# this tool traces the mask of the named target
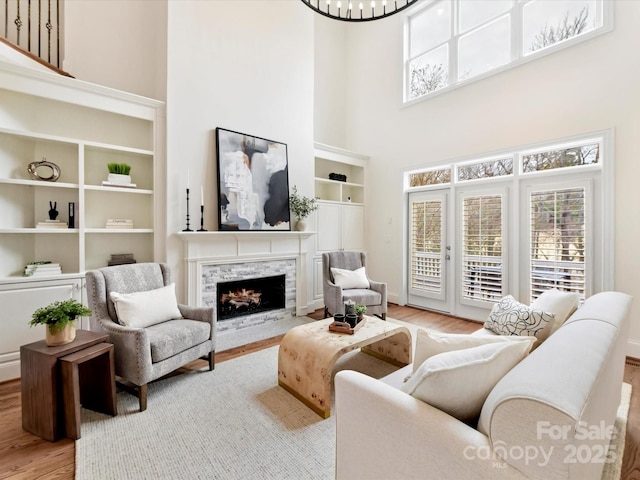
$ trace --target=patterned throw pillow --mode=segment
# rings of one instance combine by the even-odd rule
[[[556,315],[532,308],[517,301],[510,295],[501,299],[493,308],[488,318],[485,322],[484,327],[500,335],[535,336],[541,344],[549,335]]]

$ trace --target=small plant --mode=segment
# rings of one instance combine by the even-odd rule
[[[355,312],[359,317],[365,314],[367,310],[367,309],[366,305],[356,304],[355,307]]]
[[[47,325],[51,333],[55,334],[63,330],[66,325],[72,322],[78,317],[92,315],[92,311],[73,299],[61,301],[57,301],[45,307],[40,308],[35,311],[29,324],[30,326],[41,325]]]
[[[114,174],[129,175],[131,168],[131,166],[125,163],[108,163],[107,165],[109,173]]]
[[[316,198],[312,198],[306,197],[297,193],[297,188],[298,187],[294,186],[289,198],[290,200],[290,206],[291,210],[298,219],[302,220],[308,216],[313,211],[317,210],[318,206],[316,203]]]

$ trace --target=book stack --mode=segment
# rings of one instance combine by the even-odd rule
[[[133,229],[133,221],[130,219],[108,219],[106,223],[106,227],[104,228],[111,229]]]
[[[31,276],[37,277],[44,276],[58,275],[62,274],[61,267],[59,263],[54,263],[47,261],[41,261],[37,262],[31,262],[26,265],[23,275],[28,277]]]
[[[108,267],[109,266],[128,264],[136,263],[136,261],[131,253],[125,254],[112,254],[111,259],[108,263]]]
[[[59,220],[44,220],[46,221],[39,222],[37,223],[36,228],[67,228],[67,224],[66,223]]]
[[[117,183],[106,181],[102,181],[102,186],[122,187],[125,188],[137,188],[137,184],[133,183],[127,183],[125,184],[121,183]]]

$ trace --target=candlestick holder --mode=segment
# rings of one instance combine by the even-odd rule
[[[204,229],[203,223],[204,213],[204,205],[201,205],[200,208],[201,217],[200,222],[200,229],[199,229],[196,231],[203,232],[207,231],[208,230]]]
[[[183,230],[183,232],[191,232],[194,231],[190,229],[190,225],[189,206],[189,188],[187,188],[186,191],[186,229]]]

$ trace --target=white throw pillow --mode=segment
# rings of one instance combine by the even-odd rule
[[[110,297],[114,304],[118,318],[119,323],[123,325],[132,327],[143,328],[166,321],[182,317],[177,305],[177,301],[175,293],[175,284],[173,283],[164,287],[154,290],[124,294],[113,292],[110,293]]]
[[[530,348],[530,342],[500,342],[438,354],[426,360],[405,384],[401,385],[401,390],[463,421],[471,420],[477,418],[487,397],[493,388],[502,377],[526,356]]]
[[[557,289],[553,288],[542,293],[530,306],[532,308],[555,314],[555,318],[551,329],[550,334],[554,332],[575,312],[579,304],[579,294],[575,292],[563,292]]]
[[[442,353],[470,348],[493,343],[501,343],[513,341],[520,341],[527,342],[529,346],[527,352],[527,354],[537,339],[533,336],[520,336],[484,335],[454,334],[422,329],[418,329],[416,337],[416,345],[414,357],[414,372],[421,366],[424,361],[433,356]]]
[[[365,267],[362,267],[355,270],[348,270],[331,267],[330,269],[336,285],[340,286],[344,289],[368,289],[370,285],[365,271]]]
[[[554,314],[532,308],[517,301],[510,295],[501,299],[493,308],[488,318],[485,322],[484,327],[498,334],[503,335],[535,336],[541,344],[549,335],[554,321]]]

